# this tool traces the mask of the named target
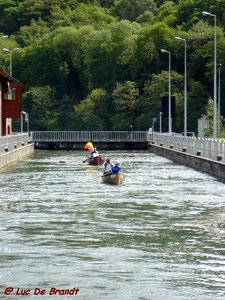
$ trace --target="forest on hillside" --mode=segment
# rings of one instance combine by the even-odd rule
[[[126,130],[131,123],[135,130],[147,130],[152,123],[153,118],[157,118],[154,129],[159,130],[159,115],[162,110],[162,97],[168,97],[169,65],[169,52],[171,56],[171,94],[175,99],[175,110],[173,118],[173,131],[184,132],[184,54],[186,48],[187,94],[187,131],[197,133],[198,119],[203,117],[208,119],[210,125],[205,135],[212,136],[213,128],[213,115],[215,30],[216,28],[217,80],[221,85],[217,90],[217,101],[219,98],[218,115],[220,122],[220,137],[225,137],[225,123],[223,117],[225,113],[225,60],[225,39],[224,35],[225,17],[225,0],[178,0],[172,1],[150,0],[26,0],[0,0],[0,47],[12,52],[0,51],[0,68],[10,73],[10,56],[12,60],[12,76],[21,82],[24,86],[22,109],[30,114],[30,130]],[[20,120],[13,120],[13,132],[20,128]],[[168,131],[165,114],[163,131]],[[202,11],[208,12],[212,15],[204,16]],[[2,37],[8,34],[8,38]]]

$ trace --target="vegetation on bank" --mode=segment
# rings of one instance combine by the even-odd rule
[[[216,16],[217,24],[217,62],[221,64],[220,71],[220,125],[220,136],[225,137],[225,130],[222,117],[225,113],[225,84],[224,79],[225,55],[224,18],[225,4],[222,0],[163,1],[159,0],[83,0],[0,0],[0,33],[9,35],[9,39],[0,39],[0,47],[12,50],[12,76],[24,83],[23,110],[29,113],[31,130],[126,130],[131,123],[135,130],[147,130],[152,123],[152,119],[156,117],[155,129],[159,130],[159,114],[162,110],[162,96],[168,96],[168,53],[162,53],[160,49],[165,49],[171,53],[171,91],[176,100],[176,112],[173,122],[173,131],[180,132],[184,131],[184,41],[175,39],[176,35],[186,40],[187,49],[187,109],[188,131],[197,133],[198,118],[205,117],[209,120],[208,136],[212,136],[214,73],[214,16],[203,16],[202,11],[208,11]],[[9,73],[10,54],[0,50],[0,67]],[[20,120],[13,122],[13,130],[20,129]],[[164,131],[168,130],[166,118],[164,118]],[[19,46],[19,51],[13,51]]]

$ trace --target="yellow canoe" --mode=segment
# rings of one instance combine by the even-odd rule
[[[102,175],[102,180],[104,183],[115,184],[113,185],[118,185],[122,183],[124,181],[125,177],[122,173],[116,173],[118,174]]]

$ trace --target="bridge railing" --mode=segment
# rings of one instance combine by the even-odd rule
[[[146,131],[135,131],[129,136],[127,131],[35,131],[31,133],[31,140],[35,142],[63,142],[82,141],[84,142],[91,141],[95,142],[100,141],[124,141],[147,142],[148,139]]]
[[[87,141],[91,140],[91,132],[89,131],[35,131],[31,132],[31,140],[34,142],[50,142],[48,141],[57,142],[76,141]]]
[[[145,131],[135,131],[129,135],[127,131],[92,131],[92,141],[112,141],[116,142],[125,141],[146,142],[148,141],[147,132]]]

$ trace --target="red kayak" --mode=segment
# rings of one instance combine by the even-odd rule
[[[84,162],[86,162],[90,165],[103,165],[104,162],[104,158],[101,156],[97,156],[93,158],[88,157]]]

